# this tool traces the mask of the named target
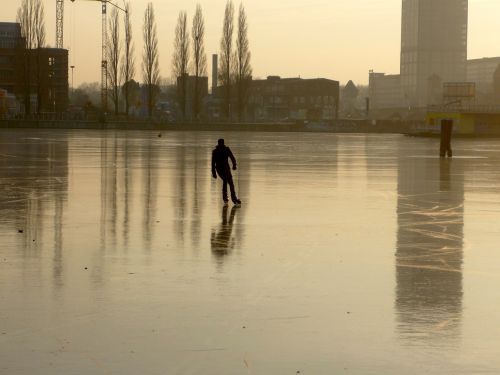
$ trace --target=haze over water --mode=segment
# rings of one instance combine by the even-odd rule
[[[0,244],[0,374],[297,374],[471,374],[500,372],[498,318],[500,311],[498,243],[500,239],[500,140],[454,140],[454,160],[437,159],[438,140],[381,135],[167,132],[160,139],[155,132],[42,131],[2,130],[0,144]],[[219,183],[210,178],[210,152],[221,134],[236,155],[240,167],[235,178],[243,206],[222,208]]]

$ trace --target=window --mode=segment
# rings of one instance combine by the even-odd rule
[[[13,77],[14,76],[13,71],[9,70],[0,70],[0,79],[9,79]]]

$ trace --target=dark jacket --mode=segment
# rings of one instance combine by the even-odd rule
[[[228,160],[230,158],[234,169],[235,169],[237,165],[236,160],[234,156],[229,147],[225,146],[217,146],[212,153],[212,173],[215,177],[216,171],[222,179],[223,178],[228,175],[231,175],[231,171]]]

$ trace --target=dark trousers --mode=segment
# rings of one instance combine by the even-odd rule
[[[237,200],[237,196],[236,193],[233,179],[232,175],[230,171],[217,171],[217,172],[219,176],[223,181],[223,188],[222,193],[223,199],[224,201],[228,201],[228,190],[227,188],[229,184],[231,194],[231,198],[233,202]]]

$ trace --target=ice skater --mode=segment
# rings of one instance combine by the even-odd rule
[[[234,183],[228,159],[231,159],[233,170],[237,170],[237,162],[232,152],[229,147],[225,146],[224,139],[219,139],[217,147],[212,151],[212,175],[214,179],[217,179],[217,175],[223,180],[223,187],[222,194],[224,203],[228,204],[228,194],[227,189],[228,183],[230,188],[232,202],[236,205],[240,205],[241,203],[236,194]]]

